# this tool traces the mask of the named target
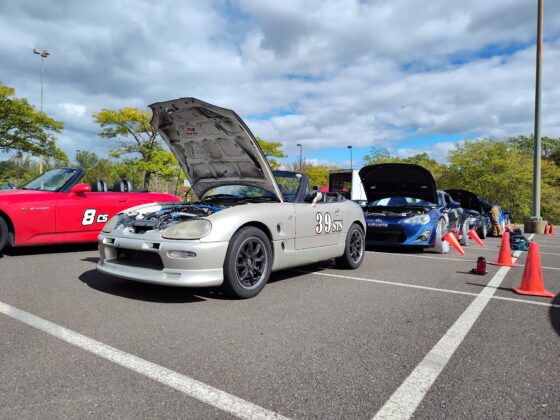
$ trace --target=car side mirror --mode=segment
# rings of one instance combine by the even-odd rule
[[[90,185],[84,183],[82,184],[78,184],[72,187],[70,191],[71,194],[75,194],[77,195],[89,192],[91,191],[91,189]]]

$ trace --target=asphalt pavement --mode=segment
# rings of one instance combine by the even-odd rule
[[[97,247],[81,245],[14,249],[0,259],[0,418],[265,418],[270,417],[333,419],[404,418],[560,418],[560,239],[559,235],[538,237],[546,288],[557,295],[554,299],[513,294],[511,287],[520,285],[527,253],[521,253],[518,267],[507,269],[489,265],[486,277],[469,273],[479,255],[490,261],[498,258],[500,238],[487,238],[485,249],[471,243],[462,257],[452,249],[448,255],[386,248],[369,248],[362,266],[356,270],[339,270],[330,262],[276,273],[258,297],[244,301],[228,299],[217,289],[188,289],[164,287],[122,280],[96,272]]]

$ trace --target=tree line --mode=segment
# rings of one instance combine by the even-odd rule
[[[99,138],[112,144],[107,157],[102,157],[89,150],[78,150],[72,160],[56,145],[56,134],[63,130],[64,124],[38,111],[24,98],[16,97],[14,89],[0,83],[0,153],[10,154],[9,159],[0,162],[0,182],[3,186],[9,179],[19,185],[39,174],[39,165],[35,157],[41,155],[45,158],[44,167],[79,166],[85,171],[84,182],[91,183],[99,179],[113,181],[127,177],[137,188],[181,194],[186,193],[183,187],[184,175],[177,161],[150,124],[151,115],[136,108],[126,107],[117,110],[103,109],[92,115],[93,120],[99,127]],[[465,140],[448,153],[447,163],[440,163],[424,152],[408,158],[399,158],[383,148],[372,147],[369,154],[364,157],[363,165],[387,162],[416,163],[430,170],[440,189],[460,188],[469,190],[511,211],[514,220],[520,222],[531,215],[533,136],[518,136],[499,141],[492,139]],[[543,137],[542,158],[541,212],[544,218],[555,223],[560,222],[560,139]],[[321,187],[328,185],[328,171],[341,168],[324,165],[313,165],[305,160],[284,165],[288,169],[300,171],[309,175],[312,184]],[[286,158],[280,142],[267,141],[257,136],[258,142],[273,169],[282,167],[277,159]]]

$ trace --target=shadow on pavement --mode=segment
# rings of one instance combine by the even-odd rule
[[[103,274],[94,269],[85,272],[79,276],[79,280],[92,288],[101,292],[129,299],[151,302],[168,303],[178,303],[201,302],[209,299],[218,300],[237,300],[224,294],[219,287],[199,288],[190,288],[159,285],[132,281]],[[278,273],[273,273],[270,278],[268,284],[303,275],[300,273],[286,270]],[[93,262],[93,258],[86,258],[85,260]],[[266,285],[264,289],[261,293],[266,292]],[[315,271],[318,267],[314,266]]]
[[[10,256],[38,255],[39,254],[67,253],[72,252],[79,252],[97,250],[97,243],[80,243],[78,244],[50,245],[9,248],[4,251],[5,255]]]
[[[430,252],[428,248],[426,251],[421,247],[409,246],[393,246],[371,245],[366,245],[366,251],[373,251],[398,254],[416,254],[420,253],[421,254],[425,252]]]
[[[551,324],[554,329],[559,336],[560,336],[560,307],[557,307],[551,306],[549,310],[549,315]],[[554,305],[560,305],[560,293],[553,298],[553,299],[551,303]]]

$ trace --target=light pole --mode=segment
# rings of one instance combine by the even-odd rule
[[[41,99],[40,110],[42,114],[43,112],[44,98],[44,59],[51,53],[47,50],[43,50],[41,51],[37,49],[34,49],[33,52],[41,56]],[[42,153],[39,158],[40,168],[40,174],[42,174],[43,170],[43,158]]]
[[[541,188],[540,184],[541,178],[541,109],[541,81],[542,37],[543,0],[539,0],[538,5],[537,45],[536,60],[536,77],[535,100],[535,113],[534,146],[533,191],[532,215],[531,219],[537,222],[541,220],[540,210]]]
[[[302,144],[298,144],[296,145],[300,148],[299,153],[299,170],[301,173],[302,167]]]
[[[350,149],[350,162],[351,170],[353,169],[352,158],[352,146],[350,145],[348,145],[347,148]]]

